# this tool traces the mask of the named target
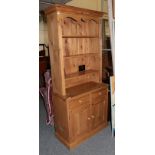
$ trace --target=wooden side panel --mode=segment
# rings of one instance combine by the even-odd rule
[[[62,99],[58,96],[54,94],[53,93],[53,97],[54,111],[54,120],[56,133],[57,133],[63,137],[64,138],[68,140],[69,136],[68,121],[68,113],[66,101]]]
[[[54,92],[63,95],[65,95],[64,78],[64,74],[63,65],[64,67],[63,61],[63,57],[62,53],[63,51],[62,46],[62,42],[60,34],[61,28],[59,23],[58,18],[56,13],[51,14],[53,15],[49,15],[47,16],[48,26],[49,44],[49,50],[51,66],[52,77],[53,89]]]

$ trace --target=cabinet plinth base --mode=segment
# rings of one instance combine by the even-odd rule
[[[80,143],[86,140],[90,137],[95,135],[97,133],[103,129],[107,127],[107,123],[105,123],[99,126],[93,130],[84,135],[80,137],[74,141],[70,143],[63,138],[60,134],[56,132],[55,134],[58,139],[66,146],[67,146],[68,149],[72,149],[79,145]]]

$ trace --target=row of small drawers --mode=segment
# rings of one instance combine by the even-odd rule
[[[69,108],[73,108],[78,106],[81,105],[86,104],[90,104],[90,95],[92,95],[92,104],[95,104],[103,101],[104,99],[105,94],[106,96],[106,91],[108,90],[101,89],[99,90],[98,90],[90,94],[88,94],[78,98],[79,99],[72,99],[69,103]]]

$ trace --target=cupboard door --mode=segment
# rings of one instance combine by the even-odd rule
[[[95,128],[105,122],[106,122],[107,117],[106,116],[106,100],[101,101],[103,102],[96,103],[92,105],[92,112],[91,119],[93,119],[93,128]]]
[[[81,106],[75,109],[72,109],[70,112],[70,140],[73,140],[77,138],[82,135],[83,135],[89,131],[90,121],[91,117],[90,119],[90,112],[89,112],[90,110],[88,105],[84,106]]]

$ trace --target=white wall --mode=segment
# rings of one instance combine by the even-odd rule
[[[103,12],[106,12],[107,14],[108,10],[108,5],[107,0],[103,0]]]
[[[40,22],[39,23],[39,43],[46,43],[47,44],[48,43],[47,30],[47,24],[42,21]]]
[[[48,45],[48,37],[47,24],[42,21],[40,21],[39,24],[39,42],[40,44],[44,44]],[[46,54],[47,56],[47,52],[46,50]]]
[[[69,2],[68,1],[67,5],[75,6],[76,7],[85,8],[93,10],[101,11],[101,0],[73,0]]]

